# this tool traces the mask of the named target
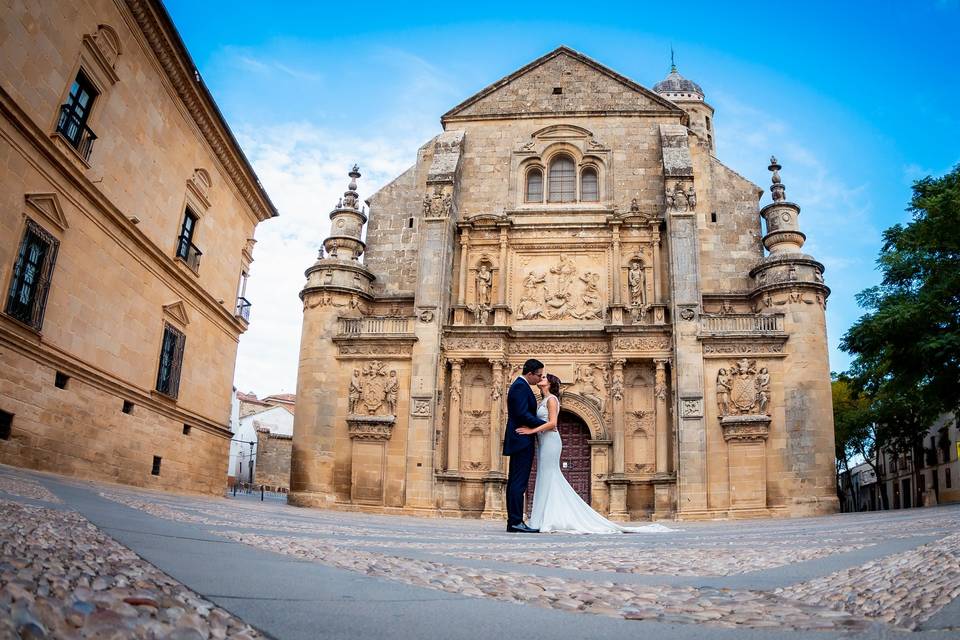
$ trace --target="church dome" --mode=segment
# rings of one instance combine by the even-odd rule
[[[704,96],[702,88],[694,82],[683,77],[677,70],[676,66],[672,66],[669,75],[663,80],[654,85],[653,91],[669,99],[680,98],[703,100]]]

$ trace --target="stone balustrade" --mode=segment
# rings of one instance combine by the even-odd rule
[[[760,315],[752,314],[701,314],[701,334],[756,334],[783,333],[783,314]]]
[[[338,336],[390,335],[413,334],[413,317],[395,317],[373,316],[372,317],[350,318],[338,318]]]

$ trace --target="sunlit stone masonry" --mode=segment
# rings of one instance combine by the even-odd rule
[[[507,389],[528,357],[537,357],[564,381],[560,431],[564,440],[562,467],[571,483],[597,510],[615,519],[798,516],[836,511],[833,427],[824,311],[827,295],[822,264],[802,252],[805,236],[798,225],[799,206],[786,200],[778,162],[771,158],[772,203],[758,208],[763,190],[726,167],[714,155],[713,113],[700,87],[673,70],[651,91],[567,47],[559,48],[477,93],[442,116],[443,132],[420,148],[414,165],[363,203],[358,192],[359,167],[351,169],[348,189],[330,213],[331,230],[301,292],[304,310],[291,471],[291,502],[301,505],[447,516],[502,518],[507,460],[500,455]]]

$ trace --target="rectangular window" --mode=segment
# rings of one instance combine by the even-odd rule
[[[952,484],[951,471],[948,466],[945,470],[945,485],[947,489],[952,488]]]
[[[61,372],[57,371],[55,375],[55,386],[60,389],[65,389],[69,380],[69,376]]]
[[[72,85],[66,103],[61,107],[57,125],[57,130],[72,146],[78,150],[85,159],[89,158],[93,143],[96,137],[87,125],[91,110],[98,94],[93,85],[81,69]]]
[[[191,426],[188,424],[183,424],[182,433],[184,435],[190,435],[191,430]]]
[[[19,248],[5,310],[8,315],[38,330],[42,328],[44,313],[52,274],[58,250],[59,242],[32,220],[27,219],[27,226]]]
[[[198,218],[194,212],[188,207],[185,211],[183,220],[178,238],[176,252],[176,256],[186,262],[194,271],[198,271],[200,259],[202,253],[193,243],[196,225]]]
[[[151,474],[157,476],[161,475],[160,474],[162,458],[159,456],[153,456],[153,462]]]
[[[132,414],[134,407],[134,403],[130,401],[124,400],[123,403],[122,412],[125,414]]]
[[[14,414],[1,410],[0,411],[0,440],[7,440],[10,438],[12,430],[12,425]],[[949,476],[948,478],[948,484],[949,482]]]
[[[168,324],[165,324],[158,371],[156,390],[172,398],[177,398],[178,394],[185,341],[185,335],[181,332]]]

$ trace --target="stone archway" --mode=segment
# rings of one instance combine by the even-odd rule
[[[591,504],[591,450],[590,441],[593,435],[584,420],[575,413],[564,408],[560,413],[558,421],[558,427],[563,443],[560,464],[563,475],[580,496],[587,504]],[[526,494],[525,508],[527,515],[531,512],[533,496],[537,472],[536,459],[535,457]]]

